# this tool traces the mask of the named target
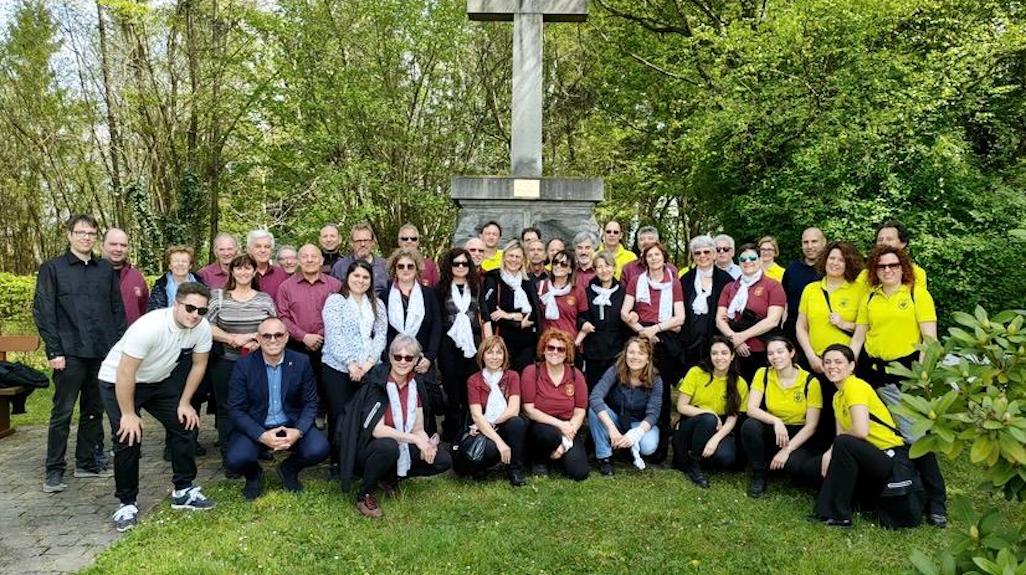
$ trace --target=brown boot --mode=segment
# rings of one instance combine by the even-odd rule
[[[356,508],[363,516],[371,518],[379,518],[383,517],[383,513],[377,502],[375,497],[371,494],[364,494],[359,497],[356,504]]]

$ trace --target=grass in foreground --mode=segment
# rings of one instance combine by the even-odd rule
[[[639,473],[621,467],[612,480],[595,475],[579,485],[560,478],[530,478],[529,486],[515,491],[500,479],[480,484],[449,477],[409,481],[399,496],[381,501],[386,516],[381,522],[361,518],[333,482],[307,479],[305,492],[298,496],[282,493],[276,479],[265,484],[265,496],[253,503],[242,501],[239,483],[222,482],[204,490],[219,503],[217,509],[204,514],[173,512],[166,506],[144,518],[142,524],[101,556],[88,573],[383,573],[703,573],[869,574],[907,572],[912,549],[933,553],[948,544],[944,531],[929,527],[893,533],[863,520],[853,530],[837,530],[805,522],[811,507],[811,495],[772,482],[767,496],[754,502],[744,495],[746,479],[742,474],[714,475],[711,490],[698,490],[675,470],[657,470]],[[990,497],[973,489],[972,467],[959,463],[945,466],[951,494],[970,492],[979,505]],[[323,469],[309,473],[321,477]]]

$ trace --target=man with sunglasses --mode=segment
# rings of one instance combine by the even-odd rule
[[[623,230],[619,221],[615,220],[609,220],[603,228],[603,232],[602,249],[613,253],[616,262],[615,277],[620,280],[624,266],[637,259],[637,255],[625,248],[622,243],[623,235]]]
[[[286,491],[298,492],[303,489],[298,477],[300,471],[324,460],[329,454],[329,440],[313,425],[318,406],[316,384],[310,362],[304,354],[286,348],[290,335],[281,319],[271,317],[261,321],[257,331],[260,342],[260,353],[254,353],[238,361],[229,384],[228,410],[235,427],[228,444],[225,461],[229,469],[246,477],[243,498],[252,501],[262,493],[262,470],[257,460],[262,447],[275,451],[292,451],[291,455],[278,466],[277,471]]]
[[[417,227],[411,223],[406,223],[400,229],[398,235],[398,248],[412,248],[420,251],[419,239],[420,235]],[[421,284],[425,287],[435,287],[439,281],[439,273],[438,268],[434,261],[422,252],[420,252],[423,258],[423,271],[420,278]]]
[[[192,397],[202,381],[212,343],[212,329],[205,319],[210,295],[208,288],[200,283],[187,282],[179,285],[173,306],[148,312],[134,323],[108,353],[99,370],[100,394],[116,439],[114,464],[115,492],[121,503],[113,518],[115,529],[122,532],[135,526],[139,509],[136,504],[139,479],[139,463],[144,425],[140,414],[145,408],[165,429],[170,447],[173,474],[172,509],[207,510],[215,505],[192,483],[196,476],[195,449],[192,432],[199,427],[199,416],[191,404]],[[171,375],[179,362],[191,356],[192,363],[183,388]]]
[[[739,265],[734,262],[735,248],[735,242],[733,238],[726,234],[720,234],[714,238],[716,253],[716,266],[730,274],[735,281],[741,276],[741,269]]]

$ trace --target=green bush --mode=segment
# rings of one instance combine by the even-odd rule
[[[27,320],[31,318],[32,301],[34,296],[35,280],[35,275],[29,276],[21,276],[8,273],[0,273],[0,320]]]

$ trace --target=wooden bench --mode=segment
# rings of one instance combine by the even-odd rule
[[[32,352],[37,350],[39,346],[39,340],[37,336],[31,335],[27,336],[0,336],[0,361],[6,361],[8,352]],[[23,391],[23,387],[0,388],[0,439],[15,432],[10,423],[11,411],[10,398]]]

